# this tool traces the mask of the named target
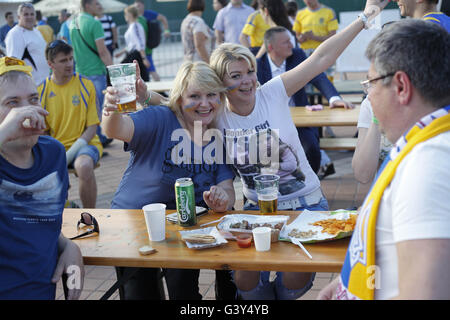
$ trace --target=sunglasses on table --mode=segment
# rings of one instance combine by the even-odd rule
[[[77,230],[79,230],[85,227],[80,227],[81,224],[84,224],[86,226],[93,226],[89,230],[74,237],[70,238],[70,240],[78,239],[92,234],[95,233],[99,233],[99,226],[97,220],[90,213],[86,212],[81,212],[81,217],[77,224]]]

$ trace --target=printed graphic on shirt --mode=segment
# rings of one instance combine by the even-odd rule
[[[26,222],[39,222],[40,218],[61,215],[61,192],[63,192],[63,183],[60,179],[57,172],[53,172],[35,183],[31,185],[21,185],[8,181],[0,179],[0,203],[7,209],[3,212],[14,216],[23,216]],[[16,217],[13,219],[22,219]],[[30,217],[36,217],[36,220]],[[31,220],[27,220],[28,216]]]
[[[252,129],[224,129],[225,142],[227,157],[227,163],[232,163],[238,172],[248,189],[255,189],[253,178],[260,174],[276,174],[280,176],[279,185],[279,193],[282,195],[290,194],[303,188],[305,177],[300,168],[300,162],[296,153],[292,147],[279,138],[279,130],[271,129],[268,120]]]

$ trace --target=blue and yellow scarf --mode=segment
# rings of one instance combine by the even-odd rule
[[[388,187],[396,173],[396,169],[407,154],[417,145],[442,133],[450,130],[450,105],[449,105],[426,116],[414,125],[397,143],[381,168],[378,176],[363,204],[358,219],[347,253],[341,273],[341,284],[344,294],[340,293],[338,298],[363,299],[374,299],[375,288],[374,283],[376,274],[375,247],[376,241],[375,237],[376,231],[376,225],[379,207],[384,191]]]

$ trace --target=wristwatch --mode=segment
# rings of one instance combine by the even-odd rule
[[[369,19],[368,18],[364,13],[365,12],[361,12],[358,16],[358,18],[360,18],[364,25],[364,29],[368,29],[370,27],[369,23]]]

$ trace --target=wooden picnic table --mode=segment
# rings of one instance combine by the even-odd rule
[[[272,243],[271,250],[267,252],[257,252],[253,246],[243,249],[238,247],[236,241],[229,240],[227,244],[218,247],[199,250],[189,249],[181,239],[179,231],[199,228],[200,224],[216,220],[223,215],[211,212],[199,218],[196,227],[184,228],[166,221],[166,240],[159,242],[153,242],[149,241],[145,220],[142,210],[94,209],[74,209],[68,208],[64,210],[62,232],[67,238],[77,235],[77,222],[80,218],[80,212],[87,211],[92,214],[99,223],[100,233],[91,237],[73,240],[79,245],[86,265],[118,266],[127,267],[151,267],[174,268],[232,270],[265,270],[288,271],[317,272],[339,272],[343,264],[348,244],[348,239],[304,245],[314,259],[309,259],[299,247],[289,242],[283,241]],[[145,245],[150,245],[158,251],[153,254],[145,256],[139,254],[138,249]],[[278,211],[279,215],[287,215],[291,217],[288,223],[296,218],[302,212],[290,211]],[[240,213],[249,214],[249,211],[229,211],[233,214]],[[167,209],[167,214],[175,212]]]
[[[290,107],[291,114],[294,124],[298,127],[310,127],[333,126],[354,126],[356,127],[358,120],[360,109],[360,105],[356,105],[355,109],[331,108],[327,106],[324,107],[323,110],[314,111],[310,111],[303,107]]]

